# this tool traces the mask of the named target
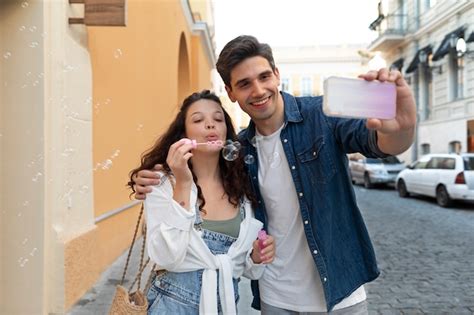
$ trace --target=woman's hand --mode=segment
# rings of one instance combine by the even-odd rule
[[[251,254],[252,261],[257,264],[263,263],[264,264],[268,264],[274,261],[275,251],[274,238],[268,234],[268,238],[262,243],[262,247],[260,247],[259,242],[260,244],[259,240],[255,240],[253,243],[253,250]]]
[[[170,147],[166,161],[172,172],[176,180],[176,186],[191,186],[193,181],[193,177],[188,165],[188,160],[194,155],[190,152],[193,148],[193,146],[188,139],[182,139],[170,146]]]

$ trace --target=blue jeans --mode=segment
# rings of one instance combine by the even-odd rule
[[[148,314],[181,314],[186,315],[199,314],[199,307],[203,269],[194,271],[178,273],[179,272],[170,272],[166,271],[157,275],[152,284],[148,292],[147,297],[149,305]],[[203,229],[202,238],[214,255],[227,253],[229,248],[236,239],[230,236],[223,234]],[[236,305],[238,301],[238,279],[233,279]],[[222,313],[218,291],[217,293],[218,299],[218,312]]]

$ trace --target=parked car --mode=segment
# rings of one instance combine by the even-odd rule
[[[396,157],[395,156],[391,156],[383,159],[366,158],[364,157],[355,161],[350,159],[349,167],[351,178],[353,183],[362,183],[367,188],[372,188],[376,184],[394,184],[397,174],[405,168],[405,164]]]
[[[411,193],[434,197],[439,205],[443,207],[447,207],[451,205],[454,200],[467,200],[474,201],[474,153],[466,153],[462,154],[433,154],[425,155],[397,175],[396,185],[400,197],[408,197]]]

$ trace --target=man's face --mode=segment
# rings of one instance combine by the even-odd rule
[[[237,65],[231,72],[230,87],[226,85],[226,90],[230,99],[234,102],[238,102],[242,110],[246,112],[258,126],[261,122],[279,124],[283,122],[283,101],[279,93],[278,87],[280,83],[278,68],[273,71],[268,61],[264,57],[258,56],[254,56],[246,59]],[[282,120],[280,122],[273,120]]]

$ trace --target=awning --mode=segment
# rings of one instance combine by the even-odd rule
[[[473,42],[474,42],[474,31],[472,32],[471,32],[470,36],[467,38],[466,43]]]
[[[456,48],[451,46],[452,44],[451,38],[453,37],[458,38],[464,38],[464,34],[466,27],[462,26],[446,35],[436,51],[433,56],[433,61],[436,61],[442,58],[447,54],[448,54],[451,48]],[[455,42],[454,45],[456,45]]]
[[[407,69],[406,69],[405,73],[409,73],[413,72],[418,69],[418,65],[420,62],[420,53],[423,52],[427,55],[430,55],[432,52],[432,46],[430,45],[428,45],[418,50],[413,59],[410,63]]]
[[[400,58],[398,59],[391,64],[390,68],[394,68],[399,70],[400,71],[402,70],[404,62],[404,58]]]

